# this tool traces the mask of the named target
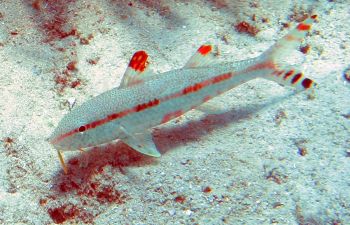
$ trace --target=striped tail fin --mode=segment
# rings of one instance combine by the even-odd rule
[[[305,77],[302,72],[290,65],[286,65],[285,58],[294,50],[298,47],[311,28],[312,23],[316,21],[317,17],[315,14],[302,22],[295,28],[286,35],[266,51],[262,56],[262,60],[266,60],[272,63],[275,67],[275,71],[264,78],[272,80],[284,86],[292,86],[297,88],[297,90],[303,90],[308,89],[313,87],[317,84],[310,79]]]

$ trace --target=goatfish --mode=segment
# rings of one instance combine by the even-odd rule
[[[215,61],[218,54],[218,47],[210,43],[206,43],[199,47],[183,68],[173,70],[155,75],[149,67],[148,54],[144,51],[138,51],[132,57],[119,86],[97,96],[76,107],[63,117],[49,139],[50,142],[57,151],[63,170],[67,174],[67,168],[64,162],[63,151],[81,150],[113,141],[119,139],[140,153],[158,158],[160,154],[152,139],[151,128],[174,119],[199,106],[211,99],[237,86],[256,78],[263,78],[274,81],[283,86],[291,86],[300,91],[310,89],[316,85],[314,81],[306,77],[293,65],[286,63],[282,56],[289,56],[300,44],[311,28],[312,23],[316,21],[318,15],[313,15],[302,22],[258,57],[236,62],[219,63]]]

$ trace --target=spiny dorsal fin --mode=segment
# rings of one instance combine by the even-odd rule
[[[185,68],[193,68],[198,67],[207,66],[213,63],[216,57],[219,55],[218,46],[210,44],[211,43],[207,43],[199,47],[195,54],[191,57],[184,67]]]
[[[119,87],[121,88],[126,87],[140,83],[147,77],[151,76],[154,73],[149,69],[148,54],[144,51],[137,51],[133,56],[131,59],[123,77],[121,83]]]

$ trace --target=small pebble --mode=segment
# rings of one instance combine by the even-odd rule
[[[346,151],[346,157],[350,157],[350,149],[349,149],[347,150]]]
[[[212,191],[212,189],[208,186],[204,188],[203,191],[204,193],[208,193]]]
[[[350,66],[344,70],[343,75],[344,80],[350,83]]]
[[[168,209],[168,213],[170,216],[174,216],[176,213],[177,212],[173,209],[169,210]]]
[[[268,29],[263,30],[257,34],[257,38],[261,39],[262,40],[270,41],[274,40],[274,39],[276,35],[276,30],[272,28],[268,28]]]
[[[67,99],[67,100],[70,111],[74,106],[76,102],[76,98],[72,97],[70,98]]]
[[[307,154],[307,149],[303,147],[299,147],[298,150],[299,155],[304,156]]]
[[[184,214],[188,215],[189,216],[193,213],[190,209],[186,209],[185,211],[184,209]]]

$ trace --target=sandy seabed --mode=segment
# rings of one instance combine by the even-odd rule
[[[30,1],[2,0],[0,6],[0,224],[52,224],[56,223],[101,224],[350,224],[350,99],[349,80],[344,79],[344,73],[350,65],[350,12],[349,1],[238,1],[220,0],[130,1],[34,0]],[[307,15],[317,14],[319,19],[303,44],[305,55],[301,69],[319,85],[313,93],[293,94],[293,90],[262,79],[253,80],[211,100],[208,104],[224,107],[224,111],[218,114],[205,114],[199,111],[192,111],[177,119],[153,129],[153,138],[163,156],[156,159],[142,155],[121,143],[116,142],[95,148],[83,154],[73,152],[65,154],[69,171],[68,175],[63,174],[56,152],[47,140],[62,117],[74,106],[118,85],[133,53],[141,48],[149,53],[152,70],[158,73],[182,67],[200,44],[211,41],[220,46],[219,62],[236,61],[258,56]],[[238,32],[234,26],[244,21],[252,25],[246,34]]]

